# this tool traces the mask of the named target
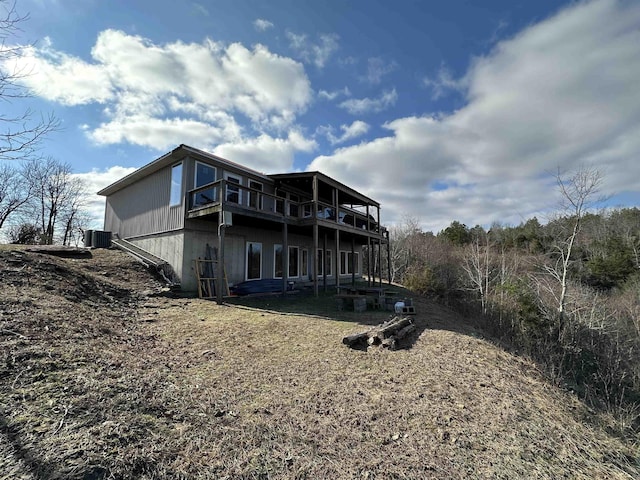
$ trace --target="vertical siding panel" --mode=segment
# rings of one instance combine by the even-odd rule
[[[111,195],[107,199],[105,222],[105,229],[118,233],[121,237],[125,238],[180,229],[184,227],[184,216],[185,208],[184,201],[178,206],[169,207],[170,198],[171,166],[154,173],[127,187]]]

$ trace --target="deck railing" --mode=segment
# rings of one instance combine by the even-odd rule
[[[283,217],[301,219],[312,218],[315,209],[315,218],[336,223],[361,230],[379,233],[380,229],[374,218],[343,205],[336,207],[328,203],[308,201],[297,202],[253,188],[241,185],[222,179],[187,191],[187,203],[189,212],[218,204],[239,206],[250,211],[260,212]]]

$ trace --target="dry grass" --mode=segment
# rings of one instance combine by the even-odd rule
[[[387,318],[385,312],[358,314],[336,311],[330,299],[299,296],[285,299],[271,298],[221,306],[202,300],[148,296],[160,286],[129,258],[117,252],[98,250],[90,260],[59,259],[0,251],[2,293],[0,303],[0,479],[31,478],[270,478],[385,478],[636,478],[640,475],[639,452],[635,446],[609,434],[576,398],[548,384],[529,362],[503,351],[445,308],[422,299],[417,300],[417,335],[403,351],[355,351],[341,345],[341,337]]]

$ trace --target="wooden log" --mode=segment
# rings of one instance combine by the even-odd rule
[[[360,344],[366,344],[368,338],[367,333],[358,333],[345,336],[342,341],[344,345],[352,346]]]
[[[377,335],[382,339],[387,338],[391,336],[400,330],[411,324],[412,320],[407,317],[403,317],[405,318],[400,318],[396,321],[393,322],[382,328],[377,329]]]
[[[382,340],[381,345],[384,348],[388,348],[391,350],[395,350],[396,348],[396,341],[395,337],[392,337]]]
[[[396,333],[394,337],[398,340],[403,338],[405,337],[414,331],[415,331],[416,327],[414,324],[410,324],[400,330]]]

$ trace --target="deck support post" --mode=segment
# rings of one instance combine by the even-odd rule
[[[338,228],[336,228],[334,238],[334,242],[336,246],[335,248],[336,252],[336,258],[335,256],[334,266],[336,274],[335,279],[336,277],[336,292],[340,293],[339,289],[340,283],[340,257],[339,253],[340,237],[340,233]]]
[[[355,272],[356,268],[355,255],[355,238],[356,237],[352,236],[351,241],[351,261],[352,281],[352,286],[355,286]]]
[[[224,282],[224,239],[225,233],[224,216],[224,212],[222,209],[219,213],[218,238],[218,257],[217,262],[216,283],[215,281],[216,290],[217,304],[222,305],[223,303],[223,291],[222,282]]]
[[[388,230],[386,231],[387,247],[387,251],[388,281],[388,285],[392,284],[391,266],[390,245],[390,234]]]
[[[312,178],[312,198],[313,202],[312,204],[313,226],[313,247],[314,269],[314,296],[318,298],[318,273],[319,269],[318,260],[318,245],[319,247],[318,235],[318,179],[315,173]]]
[[[322,263],[323,261],[323,289],[326,294],[327,291],[327,260],[326,262],[327,254],[327,236],[326,231],[323,236]]]
[[[282,257],[282,267],[283,269],[282,274],[283,290],[282,294],[284,298],[286,295],[288,284],[289,261],[288,242],[288,225],[285,217],[283,222],[282,233],[283,238],[282,241],[282,250],[283,248]]]

